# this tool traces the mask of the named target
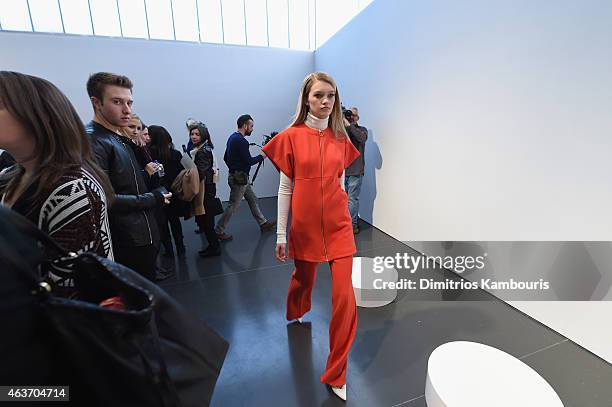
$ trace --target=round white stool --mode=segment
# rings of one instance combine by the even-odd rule
[[[374,272],[374,259],[367,257],[353,257],[352,279],[352,283],[355,295],[357,306],[371,308],[384,306],[392,302],[397,297],[397,289],[385,288],[383,289],[375,287],[381,287],[381,282],[392,282],[394,283],[398,281],[398,273],[396,269],[392,268],[385,268],[379,273]]]
[[[518,359],[498,349],[478,343],[463,341],[445,343],[435,349],[429,357],[426,383],[425,398],[428,407],[525,407],[529,406],[546,407],[563,407],[563,404],[553,388],[534,370]]]

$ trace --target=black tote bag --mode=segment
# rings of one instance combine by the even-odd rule
[[[12,239],[9,233],[41,243],[47,257],[71,267],[79,293],[79,300],[56,297],[39,278],[36,270],[32,268],[32,260],[21,256],[23,245],[15,250],[2,249],[3,273],[18,270],[17,277],[27,289],[21,291],[21,298],[13,297],[8,307],[28,306],[28,320],[36,327],[29,327],[25,331],[36,333],[36,346],[46,345],[47,350],[38,352],[42,357],[32,357],[33,366],[19,366],[20,369],[43,369],[47,374],[30,377],[46,377],[48,382],[40,385],[69,385],[71,402],[103,406],[208,406],[229,346],[227,342],[203,322],[193,317],[159,287],[128,268],[90,253],[79,254],[69,253],[24,218],[12,211],[0,207],[0,243],[4,244],[24,239]],[[116,310],[98,306],[101,301],[112,296],[120,296],[127,309]],[[13,375],[25,381],[29,372]],[[5,335],[3,342],[18,348]],[[28,350],[16,349],[15,354],[28,354]],[[4,383],[16,385],[31,385],[34,383]],[[36,361],[45,365],[36,367]]]
[[[221,214],[225,211],[224,210],[221,200],[217,197],[212,197],[214,198],[209,198],[206,202],[205,209],[207,212],[210,211],[213,217]]]

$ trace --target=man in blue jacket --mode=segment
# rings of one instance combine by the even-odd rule
[[[229,205],[219,220],[215,228],[220,241],[230,240],[234,237],[224,232],[225,228],[231,217],[238,208],[243,197],[245,198],[250,208],[252,215],[259,225],[262,232],[271,230],[276,224],[275,220],[270,221],[265,218],[260,209],[258,203],[258,199],[249,183],[249,175],[250,167],[263,161],[265,156],[263,152],[255,157],[250,156],[249,143],[245,137],[250,136],[253,130],[254,124],[252,117],[247,114],[240,116],[237,120],[237,131],[230,135],[227,144],[224,159],[229,169],[228,183],[230,187],[230,192]]]

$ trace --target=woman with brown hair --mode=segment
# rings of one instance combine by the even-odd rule
[[[315,72],[305,78],[301,88],[295,119],[289,128],[274,137],[264,146],[263,151],[281,173],[278,195],[278,214],[276,256],[282,262],[287,260],[286,226],[290,207],[292,216],[288,248],[290,257],[294,259],[295,267],[292,276],[287,299],[286,319],[302,322],[302,316],[311,309],[311,297],[318,263],[326,261],[330,265],[332,277],[332,314],[329,331],[330,335],[330,351],[325,372],[320,378],[321,382],[328,384],[337,396],[346,401],[346,376],[348,356],[356,331],[357,321],[356,304],[352,284],[352,258],[356,250],[348,206],[348,198],[344,189],[344,170],[360,155],[348,138],[343,121],[339,94],[335,81],[328,75],[322,72]]]
[[[178,175],[184,168],[181,162],[182,154],[175,149],[171,135],[163,126],[151,125],[149,128],[150,140],[149,148],[152,159],[164,166],[164,174],[160,180],[161,184],[170,192],[171,186]],[[171,240],[171,233],[174,240],[177,255],[182,256],[185,254],[185,250],[182,227],[180,219],[187,211],[187,207],[188,203],[179,199],[172,199],[169,205],[165,205],[158,213],[158,221],[160,228],[161,236],[161,240],[164,250],[163,255],[167,257],[174,257],[174,253]]]
[[[83,125],[75,109],[63,93],[51,83],[43,79],[14,72],[0,71],[0,148],[7,150],[16,159],[16,164],[0,173],[0,197],[2,204],[27,217],[66,249],[77,253],[88,251],[113,259],[113,255],[107,213],[108,204],[112,195],[112,188],[106,175],[97,165]],[[71,296],[76,293],[71,270],[52,265],[47,269],[41,270],[58,295]]]
[[[206,257],[219,256],[221,253],[219,239],[214,229],[214,217],[220,213],[215,213],[216,187],[214,172],[213,144],[207,127],[203,123],[199,123],[190,127],[190,138],[194,147],[190,154],[197,168],[200,180],[200,190],[194,201],[193,210],[196,221],[200,229],[205,235],[208,243],[207,247],[199,251],[200,257]]]

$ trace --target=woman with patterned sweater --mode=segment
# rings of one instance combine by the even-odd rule
[[[16,164],[0,173],[0,197],[2,204],[26,217],[66,249],[78,253],[88,251],[113,259],[111,239],[107,214],[107,208],[112,189],[107,177],[96,163],[83,125],[73,106],[64,94],[51,83],[43,79],[14,72],[0,71],[0,148],[7,150],[16,159]],[[77,294],[71,270],[52,265],[41,271],[52,286],[57,295],[73,296]]]

